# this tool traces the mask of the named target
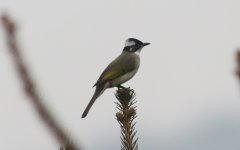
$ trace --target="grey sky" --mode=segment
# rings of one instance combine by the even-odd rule
[[[138,120],[137,128],[140,136],[139,145],[141,149],[156,150],[160,149],[169,150],[235,150],[240,148],[240,101],[239,86],[234,74],[235,61],[234,56],[236,48],[240,46],[240,8],[240,1],[234,0],[159,0],[126,0],[116,1],[112,0],[62,1],[0,0],[0,12],[9,12],[17,22],[19,31],[18,38],[30,67],[48,106],[63,124],[72,133],[75,138],[80,140],[86,150],[94,150],[119,149],[120,141],[120,132],[117,122],[113,119],[116,109],[114,103],[115,99],[113,94],[114,89],[107,90],[96,102],[86,119],[81,119],[81,115],[94,91],[92,86],[108,63],[120,54],[127,38],[133,37],[152,44],[144,49],[141,54],[141,63],[140,70],[134,78],[124,85],[133,87],[137,94],[138,106]],[[0,33],[0,88],[1,92],[0,119],[1,124],[0,131],[0,148],[10,150],[21,149],[50,150],[57,149],[58,145],[38,119],[30,104],[22,93],[19,82],[6,50],[1,26]]]

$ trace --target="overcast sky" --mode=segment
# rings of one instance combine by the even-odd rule
[[[136,77],[123,85],[132,87],[136,91],[138,111],[137,126],[139,141],[139,148],[143,150],[236,150],[240,149],[240,92],[238,81],[234,75],[236,49],[240,46],[240,0],[123,0],[119,1],[111,0],[83,0],[73,1],[43,0],[39,1],[27,0],[0,0],[0,13],[6,12],[12,16],[18,25],[18,40],[27,62],[39,87],[47,105],[59,120],[86,150],[107,150],[120,149],[120,129],[115,118],[115,107],[114,88],[108,90],[98,99],[85,119],[80,118],[94,91],[92,87],[105,67],[116,57],[121,53],[126,39],[131,37],[152,43],[141,51],[141,65]],[[21,86],[5,46],[2,26],[0,26],[0,125],[0,148],[7,150],[57,150],[59,146],[39,119],[26,97],[22,92]]]

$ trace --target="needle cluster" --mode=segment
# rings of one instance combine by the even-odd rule
[[[118,110],[118,111],[116,114],[116,118],[120,126],[121,130],[121,141],[122,145],[121,146],[121,150],[138,150],[138,139],[136,136],[137,131],[135,129],[136,122],[134,121],[136,118],[137,117],[136,112],[136,106],[134,106],[135,102],[136,104],[135,93],[132,89],[128,88],[119,88],[116,92],[116,94],[115,95],[118,101],[117,103],[116,101],[116,106]]]

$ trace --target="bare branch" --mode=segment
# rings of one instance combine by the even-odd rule
[[[237,65],[236,70],[236,74],[240,80],[240,49],[239,49],[236,54],[236,59]]]
[[[15,64],[16,69],[19,76],[21,80],[26,94],[29,98],[29,99],[32,103],[36,111],[41,119],[47,126],[58,141],[62,146],[68,145],[71,143],[71,146],[67,146],[69,147],[73,150],[79,150],[79,148],[71,142],[70,143],[69,140],[70,138],[65,131],[57,122],[45,106],[43,102],[42,98],[37,90],[36,86],[32,79],[30,75],[30,71],[29,70],[24,62],[24,60],[21,54],[17,44],[15,34],[16,36],[16,27],[13,21],[6,15],[2,15],[1,18],[2,23],[5,30],[7,42],[7,45],[11,56]]]

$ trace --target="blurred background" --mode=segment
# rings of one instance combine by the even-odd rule
[[[137,38],[145,42],[152,43],[141,52],[141,66],[136,76],[123,86],[131,86],[136,92],[138,101],[137,106],[138,111],[137,126],[139,141],[139,148],[144,150],[240,150],[240,92],[238,80],[234,72],[236,51],[240,44],[240,1],[234,0],[125,0],[118,1],[112,0],[87,0],[71,1],[43,0],[39,1],[25,0],[0,0],[0,13],[6,12],[11,15],[17,24],[18,32],[18,41],[29,66],[48,107],[61,123],[85,150],[107,150],[120,149],[120,129],[115,117],[116,110],[115,105],[114,88],[107,91],[97,100],[86,119],[81,119],[82,112],[89,101],[94,91],[92,87],[108,63],[120,54],[124,46],[125,40],[130,37]],[[20,82],[7,51],[2,24],[0,30],[0,128],[0,148],[8,150],[24,149],[47,150],[56,150],[60,147],[39,118],[22,91]]]

